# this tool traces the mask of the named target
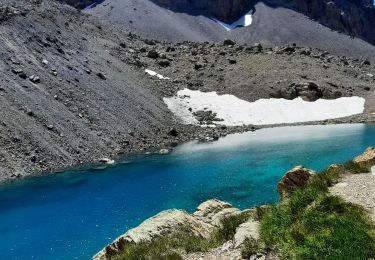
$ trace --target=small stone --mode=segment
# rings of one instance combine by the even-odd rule
[[[27,79],[27,75],[23,72],[21,72],[17,75],[22,79]]]
[[[164,155],[171,153],[170,152],[170,150],[168,149],[161,149],[159,152],[159,154]]]
[[[29,77],[30,81],[36,84],[40,83],[40,78],[38,76],[34,75],[33,75]]]
[[[236,44],[236,42],[230,39],[225,39],[223,43],[223,45],[228,46],[232,46]]]
[[[116,163],[115,162],[115,161],[111,159],[107,158],[102,158],[98,160],[100,161],[99,162],[111,165]]]
[[[168,60],[160,60],[158,63],[159,65],[163,67],[167,67],[170,66],[170,61]]]
[[[100,79],[105,80],[106,80],[106,76],[102,73],[101,72],[97,73],[97,75]]]
[[[159,57],[159,53],[158,52],[154,50],[150,50],[147,55],[147,57],[153,59],[157,59]]]
[[[199,63],[195,63],[194,68],[196,69],[194,70],[198,70],[202,68],[203,68],[203,64]]]
[[[371,65],[370,61],[366,60],[364,60],[361,62],[361,66],[365,66],[366,64],[366,66]]]

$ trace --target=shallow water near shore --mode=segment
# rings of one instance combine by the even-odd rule
[[[162,210],[173,208],[185,209],[191,212],[202,202],[208,199],[215,198],[227,201],[242,209],[262,204],[275,202],[279,199],[276,189],[277,182],[286,171],[299,164],[317,170],[321,170],[333,163],[344,162],[363,152],[369,146],[375,146],[375,125],[352,124],[352,125],[306,126],[263,129],[253,133],[235,134],[211,143],[200,143],[192,142],[177,147],[174,152],[168,155],[136,156],[131,164],[123,164],[101,170],[71,171],[54,175],[22,180],[0,186],[0,259],[89,259],[104,246],[121,234]]]

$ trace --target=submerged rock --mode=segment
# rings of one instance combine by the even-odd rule
[[[277,189],[282,198],[288,193],[306,185],[311,177],[315,174],[315,172],[309,169],[307,169],[302,166],[297,166],[291,170],[286,173],[282,178],[278,185]]]

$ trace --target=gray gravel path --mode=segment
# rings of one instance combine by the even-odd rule
[[[341,182],[337,184],[330,189],[331,194],[335,195],[340,196],[346,200],[346,201],[354,203],[362,206],[369,211],[372,220],[375,221],[375,175],[366,173],[362,174],[347,175],[343,178]]]

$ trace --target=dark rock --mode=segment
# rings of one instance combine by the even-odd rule
[[[291,85],[294,86],[297,96],[298,96],[307,101],[315,101],[323,97],[323,93],[322,91],[316,83],[312,82],[299,82],[301,83],[293,84]]]
[[[262,51],[263,47],[260,43],[255,43],[253,47],[258,51]]]
[[[27,79],[27,75],[23,72],[19,73],[18,76],[22,79]]]
[[[361,62],[361,66],[367,65],[371,65],[370,61],[366,60],[365,60]]]
[[[197,70],[198,70],[204,67],[204,65],[200,63],[195,63],[194,67],[196,71]]]
[[[295,46],[287,46],[283,48],[280,50],[283,52],[291,53],[295,52],[296,49]]]
[[[306,185],[310,179],[315,173],[314,171],[307,169],[302,166],[297,166],[291,170],[286,173],[282,178],[278,185],[277,189],[281,197],[283,198],[289,193],[293,191]]]
[[[23,73],[23,70],[19,69],[11,69],[12,73],[17,74],[15,75],[20,75],[18,74]]]
[[[105,80],[106,80],[106,76],[102,73],[101,72],[97,73],[97,75],[100,79]]]
[[[155,41],[153,40],[145,39],[144,42],[148,45],[152,45],[150,46],[155,45],[156,45]]]
[[[150,50],[147,55],[147,57],[153,59],[157,59],[159,57],[159,53],[155,50]]]
[[[160,60],[158,63],[159,65],[163,67],[167,67],[170,66],[170,62],[171,61],[167,60],[163,59],[165,60]]]
[[[223,45],[228,46],[232,46],[236,44],[236,42],[230,39],[226,39],[223,41]]]
[[[171,129],[168,133],[168,135],[172,136],[177,137],[179,133],[178,132],[175,128],[171,128]]]
[[[217,118],[217,113],[213,113],[212,111],[201,110],[199,111],[193,113],[193,114],[196,118],[200,124],[211,124],[216,121],[223,121],[223,119],[221,119]]]

